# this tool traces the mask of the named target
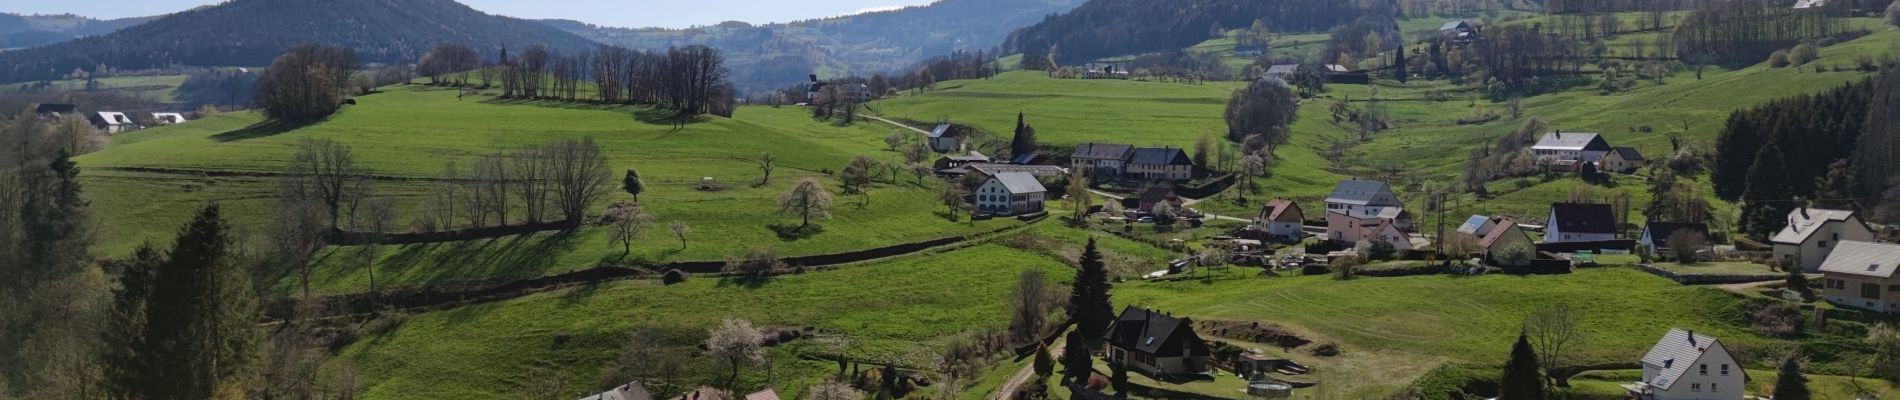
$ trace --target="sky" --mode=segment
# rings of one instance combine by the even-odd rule
[[[828,17],[927,4],[933,0],[703,0],[681,1],[651,0],[457,0],[476,9],[493,14],[533,19],[572,19],[599,25],[619,27],[656,27],[679,28],[737,20],[756,24]],[[164,14],[221,2],[217,0],[61,0],[57,1],[8,1],[0,5],[0,12],[28,14],[72,14],[105,19]]]

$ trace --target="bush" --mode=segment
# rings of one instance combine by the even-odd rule
[[[1768,65],[1772,68],[1778,68],[1787,67],[1789,64],[1789,55],[1787,51],[1783,50],[1777,50],[1771,54],[1768,60]]]
[[[1900,27],[1900,2],[1895,2],[1889,4],[1886,10],[1886,20],[1888,24]]]
[[[1347,280],[1352,279],[1357,275],[1359,267],[1365,263],[1357,256],[1348,255],[1339,257],[1331,262],[1331,267],[1336,279]]]
[[[1361,251],[1361,256],[1368,261],[1390,261],[1396,258],[1398,251],[1396,247],[1387,241],[1380,240],[1371,242],[1366,248]]]
[[[1789,338],[1797,336],[1804,330],[1805,319],[1802,312],[1797,306],[1781,302],[1775,302],[1755,312],[1752,319],[1752,326],[1755,331],[1765,336],[1781,338]]]
[[[256,81],[256,104],[268,118],[297,122],[309,122],[324,118],[336,112],[341,107],[345,90],[352,85],[351,77],[357,69],[355,53],[351,49],[313,44],[292,47],[274,61]]]
[[[1818,52],[1814,45],[1805,43],[1796,46],[1787,54],[1788,62],[1794,65],[1804,65],[1818,59]]]
[[[1313,347],[1310,351],[1311,354],[1322,357],[1332,357],[1340,355],[1342,352],[1338,343],[1332,342],[1326,342]]]
[[[681,270],[677,269],[671,269],[662,274],[662,283],[665,285],[671,285],[685,282],[687,279],[687,274]]]

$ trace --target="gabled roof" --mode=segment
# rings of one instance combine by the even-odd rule
[[[1358,205],[1370,205],[1381,193],[1391,193],[1390,187],[1386,182],[1358,180],[1347,180],[1339,183],[1325,201],[1329,203],[1336,203]],[[1398,204],[1380,204],[1396,206]]]
[[[1038,154],[1031,153],[1027,154],[1015,155],[1011,161],[1013,164],[1024,165],[1033,164],[1042,157]]]
[[[1006,172],[993,175],[991,179],[995,180],[1002,184],[1007,191],[1013,194],[1021,194],[1045,192],[1047,191],[1040,183],[1035,176],[1027,173],[1019,172]]]
[[[1843,241],[1837,245],[1820,267],[1821,272],[1848,274],[1884,278],[1892,278],[1897,270],[1900,270],[1900,245],[1852,241]]]
[[[1826,5],[1827,1],[1825,0],[1798,0],[1793,7],[1795,9],[1803,9],[1822,6]]]
[[[1725,348],[1719,345],[1716,338],[1673,327],[1662,339],[1657,342],[1642,359],[1642,363],[1660,368],[1657,376],[1645,383],[1662,390],[1667,390],[1711,349],[1727,352]],[[1746,371],[1738,367],[1737,369],[1746,378]]]
[[[618,386],[605,392],[581,398],[580,400],[651,400],[650,394],[640,382],[636,381]]]
[[[978,152],[971,152],[966,155],[947,155],[943,157],[954,161],[975,162],[989,162],[993,160],[989,157]]]
[[[938,124],[931,132],[926,135],[930,138],[938,138],[946,136],[946,135],[955,136],[952,130],[950,124]]]
[[[55,113],[60,114],[73,114],[77,113],[77,106],[73,104],[44,103],[37,106],[35,112],[37,114],[51,114]]]
[[[1187,155],[1182,149],[1174,148],[1136,148],[1130,160],[1130,164],[1149,165],[1192,165],[1192,162]]]
[[[1612,152],[1627,161],[1641,161],[1645,160],[1640,152],[1635,147],[1615,147]]]
[[[1133,146],[1117,144],[1088,143],[1077,146],[1071,156],[1074,159],[1109,159],[1124,160],[1128,158],[1133,154],[1134,150]]]
[[[1269,67],[1265,73],[1268,75],[1293,74],[1297,73],[1300,65],[1294,64],[1282,64],[1280,65],[1274,65]]]
[[[1278,221],[1290,211],[1298,208],[1297,204],[1291,200],[1283,199],[1274,199],[1266,204],[1262,209],[1262,215],[1264,219],[1271,221]]]
[[[989,176],[994,176],[1001,173],[1018,172],[1025,173],[1036,176],[1050,176],[1065,175],[1069,172],[1061,167],[1045,165],[1021,165],[986,163],[972,163],[960,168],[965,168]]]
[[[1440,31],[1451,30],[1455,29],[1464,28],[1469,29],[1469,25],[1466,21],[1462,19],[1453,20],[1446,23],[1439,28]]]
[[[1578,151],[1582,150],[1599,151],[1611,151],[1611,146],[1597,133],[1571,132],[1552,132],[1545,135],[1539,142],[1534,145],[1532,149],[1553,150],[1567,150]]]
[[[160,123],[169,124],[174,124],[186,122],[188,120],[180,113],[153,113],[152,115],[154,119]]]
[[[1524,233],[1522,229],[1517,226],[1515,222],[1509,219],[1503,219],[1496,224],[1483,238],[1479,240],[1479,246],[1486,249],[1490,248],[1504,238],[1513,233],[1523,236],[1527,241],[1530,239],[1528,234]]]
[[[120,112],[101,111],[95,113],[95,116],[109,125],[116,125],[133,124],[132,120],[124,114]]]
[[[1485,226],[1494,223],[1490,217],[1482,215],[1473,215],[1464,222],[1456,231],[1465,234],[1478,235],[1489,233]]]
[[[1818,231],[1826,224],[1830,222],[1859,222],[1853,211],[1816,209],[1803,207],[1792,211],[1788,217],[1788,224],[1771,241],[1775,243],[1792,244],[1805,243],[1813,233]]]
[[[748,394],[744,398],[744,400],[780,400],[778,393],[773,389],[768,388],[760,391]]]
[[[1652,222],[1644,227],[1644,234],[1650,236],[1655,246],[1660,247],[1668,247],[1667,239],[1676,232],[1686,230],[1700,234],[1706,239],[1710,237],[1710,233],[1707,225],[1700,223],[1681,223],[1659,222]]]
[[[1351,71],[1348,67],[1342,65],[1336,64],[1325,64],[1324,66],[1327,71],[1331,73],[1347,73]]]
[[[1179,197],[1171,190],[1170,186],[1159,186],[1151,187],[1145,190],[1140,194],[1139,199],[1140,203],[1147,204],[1154,204],[1170,198]]]
[[[1154,354],[1173,340],[1187,340],[1192,334],[1191,321],[1185,318],[1177,318],[1170,315],[1128,305],[1103,336],[1109,345],[1119,347],[1133,349],[1139,352]],[[1205,343],[1190,343],[1198,347],[1183,349],[1190,354],[1205,355],[1209,353],[1205,348]],[[1189,335],[1175,335],[1184,331]]]
[[[1564,233],[1579,233],[1612,234],[1616,233],[1616,222],[1614,210],[1609,204],[1552,203],[1552,220],[1548,223]]]

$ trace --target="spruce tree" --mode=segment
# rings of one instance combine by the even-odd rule
[[[1082,255],[1074,282],[1070,302],[1070,318],[1076,323],[1076,331],[1086,339],[1092,340],[1102,337],[1114,316],[1109,294],[1110,286],[1106,275],[1105,264],[1093,238],[1091,238]],[[1087,342],[1070,342],[1072,346]]]
[[[1777,232],[1787,224],[1786,218],[1796,206],[1793,202],[1786,162],[1783,157],[1780,145],[1770,142],[1758,153],[1753,167],[1747,175],[1747,186],[1741,199],[1747,204],[1743,208],[1742,229],[1756,238],[1764,238]]]
[[[1061,362],[1064,368],[1063,383],[1080,382],[1087,379],[1092,373],[1093,361],[1087,348],[1086,342],[1078,330],[1071,330],[1067,336],[1066,343],[1062,353]]]
[[[1011,142],[1011,149],[1012,157],[1035,153],[1037,145],[1034,128],[1025,123],[1024,114],[1019,112],[1018,119]]]
[[[1536,354],[1529,341],[1526,333],[1521,332],[1520,336],[1514,345],[1508,361],[1504,366],[1503,373],[1500,382],[1500,399],[1505,400],[1544,400],[1544,382],[1539,371],[1539,365]]]
[[[135,390],[134,398],[212,398],[227,380],[244,370],[255,348],[256,306],[245,270],[230,259],[229,227],[222,217],[220,206],[213,204],[202,209],[192,221],[182,228],[170,253],[157,274],[146,309],[144,343],[148,348],[144,362],[136,363],[144,370],[138,376],[151,378]]]
[[[1040,377],[1046,378],[1053,374],[1054,366],[1054,361],[1046,345],[1038,345],[1035,351],[1033,362],[1033,371]]]
[[[624,191],[631,195],[636,203],[638,202],[638,197],[644,190],[644,184],[636,170],[630,167],[625,172],[622,183]]]
[[[1801,374],[1799,356],[1789,356],[1781,366],[1773,392],[1773,398],[1777,400],[1810,400],[1812,397],[1807,384],[1809,380]]]
[[[1394,78],[1403,84],[1409,79],[1406,50],[1402,44],[1395,53],[1394,64]]]

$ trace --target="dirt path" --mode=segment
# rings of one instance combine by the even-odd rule
[[[1786,280],[1771,280],[1769,281],[1764,281],[1721,285],[1715,286],[1719,289],[1743,295],[1749,295],[1756,289],[1772,285],[1785,284]],[[1807,274],[1809,281],[1823,279],[1825,276],[1818,274]]]
[[[1030,365],[1025,365],[987,397],[991,400],[1000,400],[1007,399],[1022,385],[1026,383],[1035,376],[1033,361]],[[1065,343],[1065,339],[1057,339],[1059,340],[1049,347],[1050,357],[1059,359]]]
[[[878,121],[905,128],[920,134],[928,135],[931,132],[918,128],[914,127],[881,117],[865,115],[859,115],[859,117]]]

